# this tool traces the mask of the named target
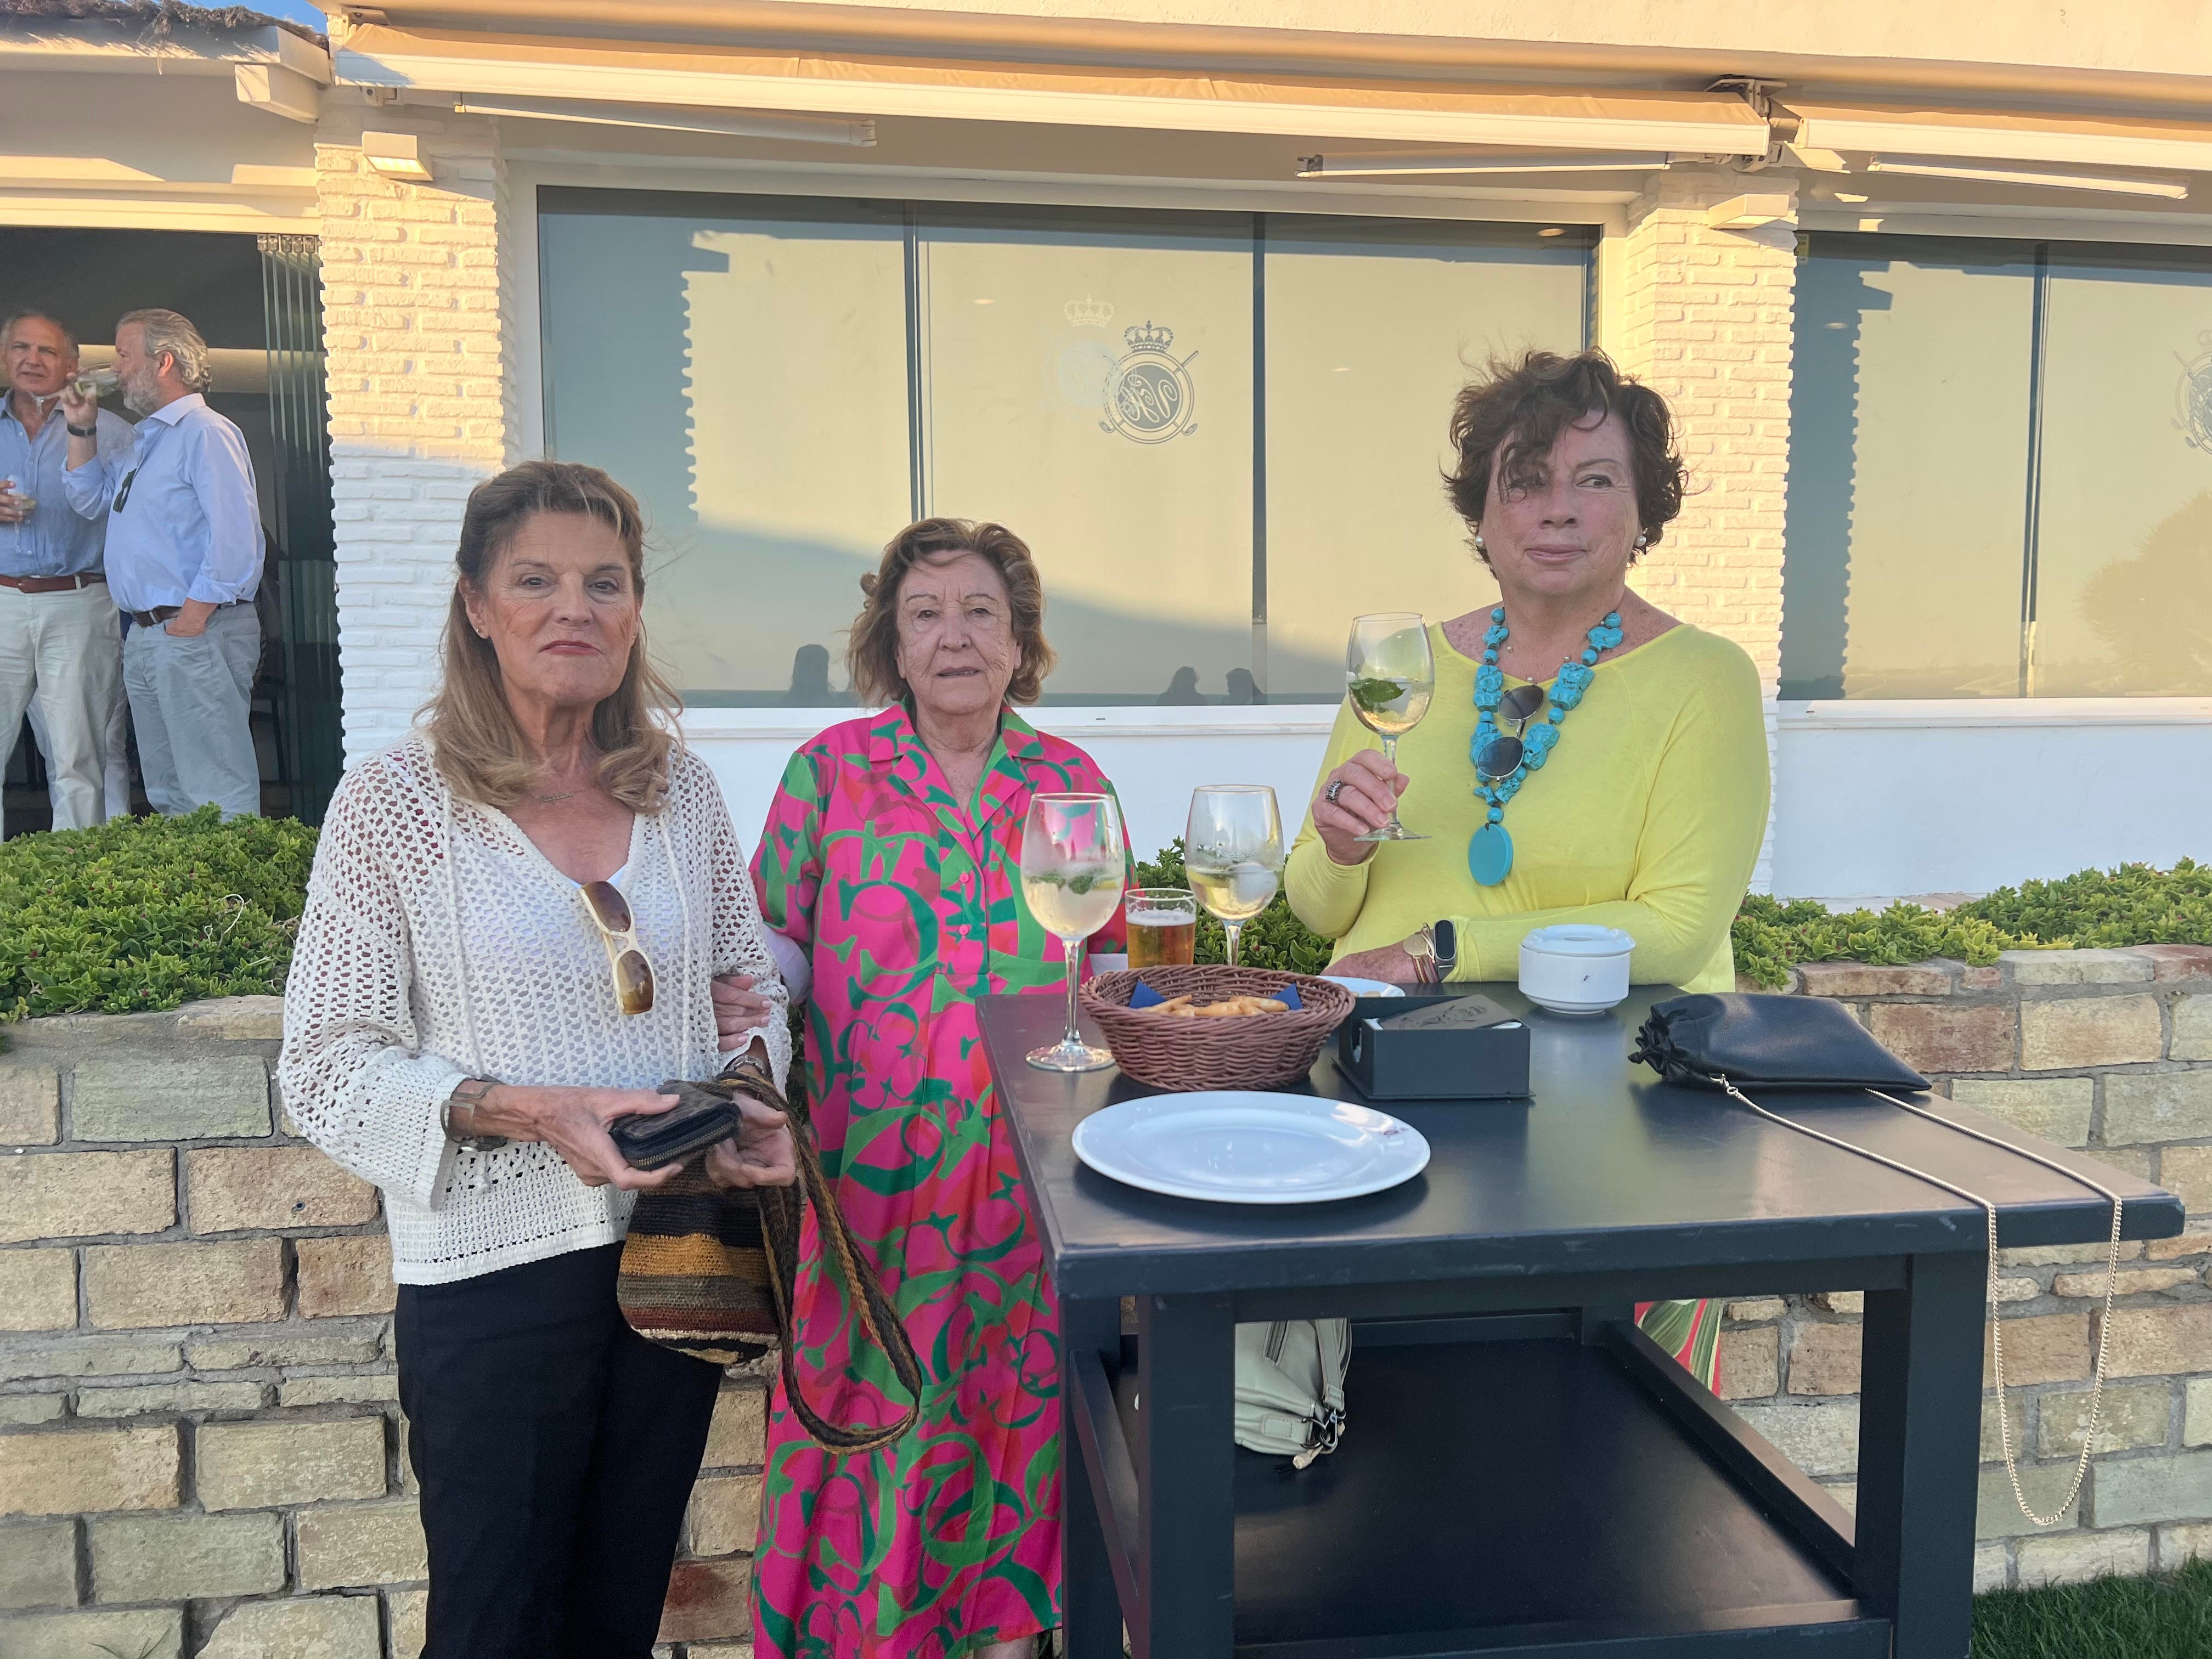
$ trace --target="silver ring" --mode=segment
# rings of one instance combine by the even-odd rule
[[[1329,804],[1335,804],[1339,794],[1344,787],[1344,781],[1340,780],[1333,781],[1328,785],[1323,793],[1323,799]]]

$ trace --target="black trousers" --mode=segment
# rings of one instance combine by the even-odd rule
[[[395,1324],[400,1404],[410,1423],[409,1455],[419,1485],[430,1579],[426,1659],[649,1659],[690,1492],[701,1462],[721,1373],[718,1367],[654,1346],[628,1328],[614,1300],[620,1245],[571,1253],[447,1285],[398,1287]]]

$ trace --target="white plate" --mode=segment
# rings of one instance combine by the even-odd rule
[[[1371,997],[1402,997],[1406,994],[1401,986],[1362,977],[1323,975],[1317,976],[1350,990],[1355,996]]]
[[[1418,1176],[1430,1159],[1430,1146],[1418,1130],[1385,1114],[1357,1105],[1311,1097],[1228,1090],[1164,1095],[1119,1103],[1092,1115],[1077,1126],[1072,1141],[1078,1158],[1104,1176],[1143,1188],[1175,1196],[1242,1204],[1292,1204],[1351,1198],[1386,1189]]]

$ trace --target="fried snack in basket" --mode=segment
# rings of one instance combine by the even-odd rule
[[[1181,995],[1167,1000],[1146,1012],[1173,1017],[1203,1018],[1241,1018],[1261,1014],[1289,1012],[1289,1004],[1276,999],[1244,994],[1204,1006],[1194,1006],[1189,995]]]

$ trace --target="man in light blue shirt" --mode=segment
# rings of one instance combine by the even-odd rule
[[[68,441],[58,395],[80,369],[76,338],[61,321],[44,313],[25,310],[0,325],[0,352],[9,388],[0,405],[0,750],[12,748],[27,708],[48,766],[55,829],[86,828],[104,822],[103,774],[118,757],[106,750],[122,694],[118,619],[101,572],[105,514],[82,515],[70,507],[64,482]],[[97,411],[93,446],[111,459],[129,454],[132,428],[118,416]]]
[[[124,648],[124,672],[149,799],[163,814],[185,814],[212,801],[228,816],[258,816],[260,775],[249,725],[251,695],[262,645],[253,601],[261,576],[263,542],[254,475],[242,433],[207,404],[202,394],[210,380],[208,346],[191,323],[173,311],[143,310],[126,313],[116,328],[116,366],[127,408],[142,416],[130,457],[104,456],[90,430],[94,404],[71,389],[63,397],[70,427],[65,491],[79,513],[106,512],[106,563],[111,594],[134,623]]]

